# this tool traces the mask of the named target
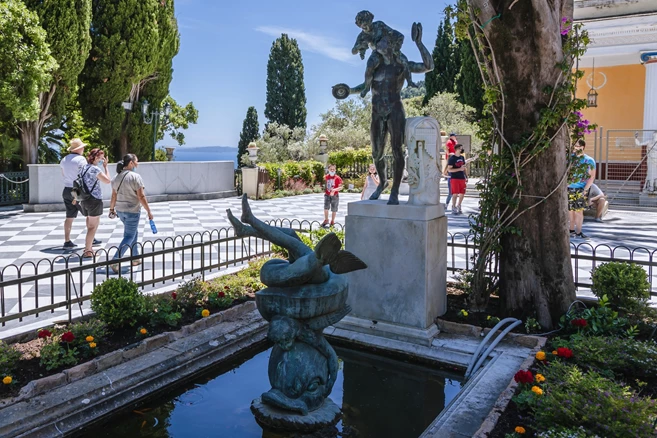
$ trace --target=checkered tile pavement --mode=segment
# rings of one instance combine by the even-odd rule
[[[21,211],[0,211],[0,273],[5,281],[17,278],[17,266],[23,265],[21,276],[57,270],[62,273],[51,281],[43,280],[18,287],[9,285],[2,292],[5,304],[0,313],[6,315],[62,301],[66,298],[66,258],[71,256],[68,266],[80,266],[79,256],[84,245],[85,231],[83,218],[77,219],[73,225],[72,240],[79,245],[75,250],[64,250],[63,245],[63,230],[64,212],[26,214]],[[146,252],[174,246],[174,237],[230,227],[226,217],[226,209],[230,208],[237,217],[241,212],[241,199],[237,197],[206,201],[181,201],[151,204],[158,232],[155,236],[151,231],[146,216],[142,213],[140,242],[152,242],[153,249],[146,248]],[[630,249],[641,246],[653,251],[657,250],[657,235],[654,225],[657,219],[657,214],[645,212],[638,214],[632,212],[610,211],[603,224],[586,220],[583,230],[593,238],[588,242],[574,240],[575,245],[581,243],[580,252],[590,254],[592,246],[606,244],[612,247],[625,245]],[[323,220],[323,194],[308,195],[251,202],[253,213],[262,220],[283,219],[318,221]],[[200,267],[201,251],[197,250],[146,258],[143,265],[135,268],[124,266],[121,273],[138,281],[173,274],[191,266]],[[106,209],[95,237],[104,243],[95,249],[101,250],[98,261],[107,260],[107,252],[113,257],[115,247],[122,239],[123,227],[120,221],[108,219]],[[88,295],[96,284],[117,275],[103,267],[75,274],[69,283],[78,285],[69,292]],[[235,246],[230,242],[206,248],[203,256],[207,262],[211,257],[217,262],[235,259],[256,248],[255,242]],[[450,233],[468,233],[468,214],[476,211],[478,200],[466,197],[463,207],[464,214],[456,216],[447,212]],[[43,317],[61,319],[69,312],[64,309],[38,317],[28,316],[22,322],[14,321],[0,328],[0,338],[6,336],[7,329],[25,328],[33,325],[37,328],[44,324]],[[343,225],[348,203],[361,199],[359,194],[342,194],[337,221]],[[464,249],[455,249],[454,253],[450,250],[449,263],[465,268],[467,258]],[[589,279],[591,267],[590,262],[580,261],[577,268],[580,278]],[[634,254],[637,259],[647,259],[648,252],[638,251]],[[598,249],[598,255],[609,256],[609,250]],[[183,245],[182,238],[176,238],[175,246]],[[80,313],[77,307],[71,311],[74,315]],[[192,243],[189,238],[183,243]],[[81,264],[93,263],[86,260]]]

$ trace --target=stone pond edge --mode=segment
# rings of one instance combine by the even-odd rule
[[[118,409],[122,408],[223,361],[241,351],[265,340],[267,323],[258,315],[254,302],[250,301],[217,314],[213,319],[205,318],[177,331],[155,336],[123,349],[102,356],[86,363],[102,364],[91,374],[77,366],[56,375],[30,382],[18,397],[4,400],[4,404],[0,406],[0,417],[7,416],[0,423],[0,436],[13,437],[47,437],[73,433]],[[122,369],[124,375],[113,382],[108,376]],[[62,395],[60,402],[53,402],[52,397],[58,393]],[[48,409],[30,409],[31,407],[47,406],[51,403]],[[153,366],[142,367],[150,361]],[[182,351],[176,350],[176,346],[183,347]],[[104,379],[110,380],[109,387]]]
[[[518,383],[512,378],[505,390],[500,394],[493,407],[477,431],[472,438],[488,438],[489,434],[493,431],[502,414],[506,411],[508,405],[517,390]],[[509,333],[505,337],[519,344],[532,349],[530,355],[524,360],[519,369],[526,370],[530,368],[536,361],[535,356],[537,352],[543,349],[548,339],[543,337],[513,333]],[[490,332],[491,328],[484,328],[468,324],[463,324],[442,320],[439,318],[435,321],[441,331],[450,333],[474,336],[484,336]]]

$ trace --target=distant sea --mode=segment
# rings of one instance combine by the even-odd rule
[[[182,146],[174,148],[174,161],[232,161],[237,168],[236,158],[237,160],[237,148],[233,147],[214,146],[198,147],[189,147]]]

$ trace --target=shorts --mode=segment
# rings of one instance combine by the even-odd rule
[[[338,211],[339,201],[339,197],[338,195],[332,196],[325,194],[324,199],[324,210],[329,210],[329,208],[332,212],[336,212]]]
[[[80,202],[80,210],[83,215],[87,217],[97,217],[102,216],[103,212],[103,201],[95,198],[90,198],[90,199]]]
[[[452,195],[461,194],[465,194],[466,192],[466,180],[464,179],[459,179],[451,178],[450,184],[451,192]]]
[[[586,198],[584,195],[584,189],[582,188],[572,189],[574,188],[568,188],[568,207],[569,211],[582,211],[586,209],[588,203]]]
[[[66,210],[66,218],[68,219],[72,218],[76,218],[79,211],[80,213],[79,203],[73,204],[74,198],[72,194],[72,188],[68,187],[65,187],[62,193],[62,198],[63,198]]]

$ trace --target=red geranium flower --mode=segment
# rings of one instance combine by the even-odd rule
[[[571,349],[564,347],[560,347],[558,348],[557,349],[557,355],[560,357],[566,358],[567,359],[572,357],[573,355],[573,353]]]
[[[38,338],[47,338],[51,336],[52,336],[52,332],[46,329],[43,329],[38,332]]]
[[[176,292],[172,292],[172,294],[171,295],[173,300],[176,300],[177,298],[177,294]]]
[[[223,298],[225,297],[225,293],[221,291],[219,293],[218,291],[218,296],[219,298]]]
[[[586,319],[580,318],[576,318],[578,319],[573,319],[570,324],[576,327],[581,327],[583,328],[587,326],[588,324]]]
[[[61,339],[63,342],[67,342],[68,343],[72,342],[75,338],[74,334],[70,331],[66,332],[67,333],[62,334]]]
[[[528,384],[533,382],[534,381],[534,377],[531,371],[527,370],[519,370],[514,376],[514,380],[519,383],[524,383]]]

